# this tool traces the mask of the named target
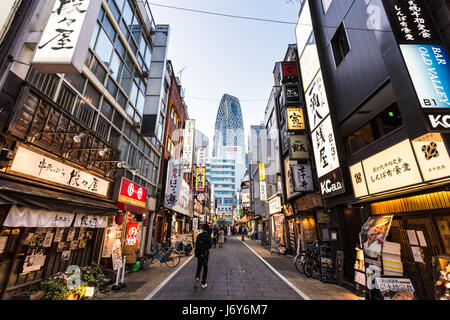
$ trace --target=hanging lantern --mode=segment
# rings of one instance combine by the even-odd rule
[[[124,215],[123,211],[119,211],[116,216],[115,218],[115,222],[117,225],[121,225],[122,224],[124,219]]]

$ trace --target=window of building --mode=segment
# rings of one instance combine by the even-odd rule
[[[358,151],[364,147],[372,143],[391,132],[397,128],[403,125],[403,123],[396,101],[387,108],[347,138],[347,141],[350,152],[352,154]]]
[[[341,23],[331,41],[336,67],[338,67],[341,63],[350,50],[350,47],[346,32],[343,23]]]

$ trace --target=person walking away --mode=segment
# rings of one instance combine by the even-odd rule
[[[213,231],[211,237],[212,235],[213,248],[216,248],[217,240],[217,227],[214,227]]]
[[[217,235],[219,244],[219,248],[222,248],[223,247],[224,239],[224,232],[223,228],[220,228]]]
[[[197,266],[196,277],[194,285],[194,288],[197,289],[200,278],[200,274],[203,268],[202,283],[202,287],[204,290],[207,286],[207,276],[208,266],[209,250],[212,246],[212,241],[210,233],[208,233],[208,227],[206,223],[203,227],[203,232],[198,235],[196,240],[195,251],[195,256],[197,259]]]

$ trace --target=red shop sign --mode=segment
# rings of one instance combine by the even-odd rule
[[[128,246],[134,245],[135,247],[137,246],[137,242],[139,229],[139,223],[137,222],[131,222],[133,223],[128,223],[127,228],[126,241],[126,245],[130,245]]]
[[[292,61],[288,62],[282,62],[282,73],[283,77],[297,77],[298,75],[296,62],[295,61]]]
[[[146,207],[147,193],[146,189],[130,181],[123,177],[122,180],[118,200],[120,202],[144,208]]]

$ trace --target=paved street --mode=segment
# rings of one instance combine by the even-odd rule
[[[295,268],[292,256],[287,257],[276,254],[271,255],[267,247],[261,246],[260,241],[246,239],[245,244],[237,237],[229,237],[223,248],[211,249],[210,254],[208,276],[208,287],[195,289],[193,287],[197,261],[193,256],[183,257],[178,268],[172,269],[158,263],[151,266],[148,270],[127,274],[125,278],[126,287],[117,291],[110,291],[96,295],[95,299],[102,300],[142,300],[146,299],[157,300],[244,300],[248,299],[257,300],[297,300],[301,299],[322,300],[357,300],[358,297],[346,289],[336,284],[325,283],[299,274]],[[296,291],[284,281],[281,276],[290,282],[296,289]],[[264,263],[254,252],[266,261]],[[269,268],[268,264],[277,271]]]
[[[208,286],[205,290],[200,287],[196,289],[193,287],[197,261],[195,257],[167,283],[152,299],[157,300],[171,299],[188,300],[243,300],[247,299],[258,300],[298,300],[303,298],[271,270],[252,252],[236,237],[229,237],[227,243],[221,248],[210,249],[210,253],[208,275]]]

